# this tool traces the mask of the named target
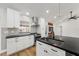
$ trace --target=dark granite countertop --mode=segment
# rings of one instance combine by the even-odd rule
[[[5,37],[8,39],[9,38],[19,37],[23,36],[34,35],[36,33],[29,33],[25,32],[27,33],[19,33],[9,34]]]
[[[67,43],[63,40],[55,39],[49,38],[43,39],[45,38],[41,38],[36,40],[47,44],[58,48],[66,51],[67,52],[68,52],[74,55],[79,56],[79,50],[77,48],[78,52],[77,52],[73,49],[75,48],[69,49],[72,48],[68,46],[70,45],[66,44]]]

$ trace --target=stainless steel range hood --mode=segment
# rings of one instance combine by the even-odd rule
[[[32,26],[39,26],[38,21],[38,17],[34,17],[33,15],[32,20]]]

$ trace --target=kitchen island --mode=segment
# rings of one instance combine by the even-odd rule
[[[76,48],[73,48],[73,46],[70,46],[70,44],[72,44],[73,45],[73,43],[70,43],[69,45],[67,44],[68,42],[66,41],[67,39],[70,39],[70,38],[72,39],[71,37],[65,37],[63,36],[63,38],[64,40],[59,40],[59,39],[52,39],[52,38],[41,38],[37,40],[36,49],[37,50],[37,55],[40,55],[40,56],[73,56],[74,55],[74,56],[79,56],[79,52],[78,51],[79,51],[79,49]],[[42,50],[42,52],[38,52],[38,50],[40,51],[40,50]],[[73,38],[74,40],[75,38]],[[51,51],[49,52],[49,51]],[[66,39],[66,40],[65,39]],[[43,46],[43,47],[42,47]]]

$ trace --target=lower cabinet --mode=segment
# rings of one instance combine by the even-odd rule
[[[51,46],[47,44],[37,41],[36,44],[36,55],[39,56],[65,56],[65,51],[60,49],[53,46]]]
[[[9,38],[11,39],[7,39],[7,53],[8,55],[12,53],[16,52],[16,41],[15,43],[16,39],[14,38]]]
[[[19,51],[25,49],[34,45],[34,36],[32,35],[28,35],[30,36],[25,36],[21,37],[11,38],[7,39],[7,54],[10,55],[11,54]]]

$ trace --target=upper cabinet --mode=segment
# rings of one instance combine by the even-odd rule
[[[13,27],[14,25],[14,14],[12,13],[14,13],[12,9],[7,8],[7,23],[6,27]]]
[[[20,25],[20,13],[18,11],[14,11],[14,23],[15,25],[14,26],[18,28]]]
[[[14,28],[19,28],[20,24],[20,13],[18,11],[8,8],[0,8],[0,27],[5,27],[12,28],[16,27]]]
[[[0,8],[0,27],[4,27],[13,28],[19,28],[20,24],[20,13],[18,11],[8,8]]]
[[[14,28],[12,27],[18,28],[20,24],[20,13],[19,12],[9,8],[7,8],[7,25],[6,23],[7,26],[5,27]]]

